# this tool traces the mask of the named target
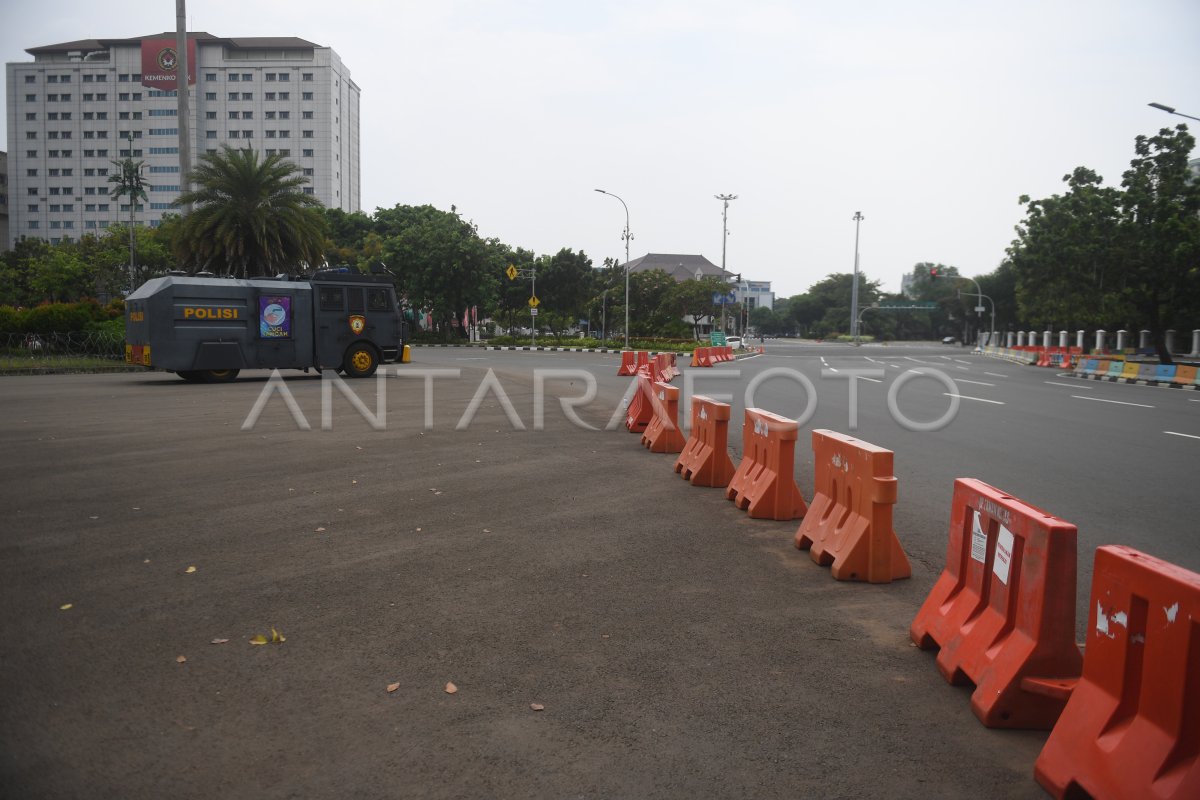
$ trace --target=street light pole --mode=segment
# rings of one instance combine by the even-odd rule
[[[730,201],[735,200],[739,197],[733,194],[718,194],[713,197],[723,202],[722,220],[723,224],[722,255],[722,260],[721,265],[723,282],[727,280],[726,260],[727,238],[728,234],[727,223],[727,213]],[[723,299],[721,304],[722,308],[722,316],[721,327],[723,334],[726,330],[726,308],[727,304]]]
[[[629,350],[629,275],[630,253],[629,245],[632,235],[630,231],[629,210],[624,200],[618,196],[602,189],[595,189],[595,191],[618,199],[624,208],[626,216],[626,223],[622,237],[625,241],[626,261],[624,266],[625,278],[625,318],[624,349]]]
[[[854,265],[852,292],[852,301],[851,318],[852,328],[851,333],[854,346],[858,346],[859,340],[858,299],[859,269],[859,231],[861,222],[864,218],[861,211],[857,211],[852,219],[856,222]]]
[[[1150,102],[1149,106],[1166,112],[1175,115],[1184,117],[1190,119],[1200,121],[1200,117],[1193,116],[1179,112],[1173,107],[1154,102]]]
[[[132,286],[136,281],[135,242],[135,213],[137,197],[137,182],[135,178],[135,168],[133,158],[133,151],[134,139],[133,133],[131,129],[128,133],[129,149],[129,157],[126,162],[128,174],[126,178],[129,183],[130,215],[129,231],[130,239],[130,281]]]

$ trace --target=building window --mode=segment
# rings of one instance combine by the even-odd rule
[[[179,185],[152,185],[149,191],[156,192],[178,192],[180,189]]]
[[[85,93],[82,98],[84,102],[90,102],[94,100],[94,95],[90,93]]]
[[[209,72],[211,73],[205,73],[205,81],[213,81],[217,80],[217,73]]]
[[[177,166],[158,166],[152,165],[149,169],[150,173],[178,173],[180,168]]]
[[[94,74],[84,74],[82,77],[82,81],[86,83],[93,82],[94,78]]]
[[[265,73],[265,80],[268,82],[274,82],[276,79],[276,73]]]
[[[265,132],[265,138],[276,138],[276,131],[272,129],[267,129]]]
[[[272,92],[266,92],[264,99],[268,101],[274,101],[276,98],[276,93]]]
[[[38,156],[38,150],[26,150],[26,157],[32,159],[36,159]]]
[[[290,92],[279,92],[278,95],[280,101],[286,101],[290,99]]]
[[[303,187],[303,193],[307,195],[312,195],[316,193],[313,187]]]
[[[313,157],[314,153],[314,149],[302,149],[302,157]]]
[[[290,149],[280,149],[279,153],[283,157],[290,157]]]
[[[129,99],[129,93],[123,92],[118,94],[118,101],[123,102],[127,102]]]
[[[234,110],[228,112],[229,119],[238,119],[240,115],[239,111]]]
[[[37,187],[27,187],[27,194],[31,196],[36,196],[39,192]]]
[[[38,139],[36,131],[26,131],[26,136],[27,140],[34,140]]]
[[[314,99],[314,95],[312,91],[308,92],[302,92],[302,100],[308,101],[312,101]]]
[[[85,168],[83,173],[85,177],[95,177],[95,168]]]
[[[97,194],[97,191],[95,187],[85,187],[84,194],[89,196],[93,196]]]
[[[206,92],[205,97],[206,101],[216,101],[218,95],[214,92]]]
[[[109,204],[105,203],[99,203],[98,206],[98,211],[103,212],[107,212],[109,209]],[[101,226],[104,227],[104,225]]]
[[[314,111],[302,111],[302,119],[314,119]]]
[[[242,73],[242,82],[251,82],[253,79],[253,73]]]
[[[213,130],[206,130],[205,135],[206,139],[217,139],[217,131]]]
[[[85,220],[85,229],[95,229],[97,226],[97,222],[94,220]]]
[[[205,119],[216,119],[216,111],[205,111]]]
[[[150,205],[151,210],[165,210],[173,208],[171,203],[156,203],[152,202]]]
[[[178,154],[178,146],[173,146],[171,147],[153,147],[149,148],[151,155],[163,155]],[[135,151],[135,155],[139,156],[141,155],[141,151]]]
[[[229,130],[228,133],[228,139],[237,139],[240,135],[240,131],[236,130]]]
[[[278,73],[278,81],[285,82],[290,81],[290,74],[285,72],[286,73]]]
[[[28,212],[35,213],[39,211],[39,204],[29,204],[27,207]]]
[[[310,130],[302,130],[302,138],[314,138],[314,131]]]
[[[32,84],[36,82],[36,76],[32,74],[26,74],[24,77],[24,82],[27,84]]]
[[[248,92],[241,94],[241,99],[245,101],[249,101],[253,99],[253,94]]]
[[[119,82],[129,82],[129,74],[119,74],[118,79]]]
[[[52,83],[50,84],[58,83],[58,75],[54,74],[48,74],[47,77],[47,83]]]
[[[37,96],[36,94],[25,94],[25,102],[36,102]]]
[[[302,73],[302,81],[313,81],[314,77],[314,73]]]
[[[25,117],[26,121],[36,121],[37,117],[36,112],[27,112]]]
[[[290,111],[285,110],[279,112],[279,119],[290,119]]]
[[[278,132],[279,138],[290,138],[290,130],[280,129]]]
[[[231,82],[238,82],[240,79],[240,75],[237,73],[232,73],[232,72],[227,75],[227,80]]]
[[[277,154],[277,150],[272,148],[265,149],[265,155],[269,157]],[[270,138],[271,131],[266,131],[267,138]]]
[[[39,229],[39,222],[36,220],[32,220],[28,222],[28,229]]]
[[[302,168],[302,175],[310,177],[314,175],[314,168]]]
[[[38,177],[38,172],[37,168],[26,168],[26,177]]]
[[[265,119],[270,120],[274,120],[276,117],[276,111],[265,111]]]
[[[249,130],[242,130],[242,138],[249,139],[253,137],[253,131]]]
[[[177,109],[150,109],[147,116],[154,117],[177,116],[178,112]]]
[[[242,115],[243,120],[244,119],[252,119],[253,117],[253,111],[244,111]]]
[[[228,100],[233,101],[237,101],[240,96],[238,92],[229,92],[228,95]]]

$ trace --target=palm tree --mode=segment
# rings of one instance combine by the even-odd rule
[[[318,199],[300,191],[308,179],[299,174],[299,167],[275,153],[260,160],[257,152],[250,149],[236,150],[226,145],[221,152],[204,155],[189,177],[195,189],[183,192],[172,204],[179,207],[191,204],[196,208],[182,219],[172,246],[182,262],[199,265],[220,273],[248,278],[252,267],[255,272],[278,272],[302,264],[320,263],[326,242],[326,222]]]
[[[134,161],[132,157],[111,162],[118,170],[108,177],[108,182],[115,184],[110,190],[110,198],[115,200],[125,196],[129,197],[130,216],[129,229],[130,271],[129,280],[136,284],[135,214],[139,199],[146,202],[145,180],[142,174],[143,161]],[[132,154],[132,139],[130,139],[131,149]]]

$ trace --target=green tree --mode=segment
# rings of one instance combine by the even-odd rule
[[[577,323],[579,319],[587,314],[588,301],[592,293],[592,262],[582,251],[577,253],[568,248],[563,248],[553,257],[541,259],[538,269],[537,293],[540,301],[538,317],[545,317],[542,322],[549,325],[557,339],[561,331]]]
[[[179,207],[191,204],[196,208],[184,217],[173,245],[182,263],[240,277],[247,277],[253,272],[280,272],[304,266],[315,266],[323,262],[326,239],[326,224],[319,200],[300,191],[309,180],[300,174],[299,167],[275,153],[260,159],[258,152],[250,149],[235,150],[226,145],[220,152],[201,156],[199,165],[189,174],[195,189],[181,194],[174,204]]]
[[[118,201],[122,198],[127,198],[131,214],[142,207],[140,203],[149,201],[145,190],[146,182],[142,173],[144,161],[134,161],[132,157],[121,160],[110,161],[116,169],[108,178],[108,182],[114,184],[109,193],[110,198]],[[128,242],[131,263],[136,264],[136,242],[131,218]]]
[[[728,293],[728,286],[718,276],[706,276],[699,279],[689,279],[678,283],[675,289],[675,302],[678,308],[678,313],[681,318],[690,317],[694,336],[697,340],[701,339],[701,326],[706,319],[712,320],[719,313],[719,309],[713,302],[714,295]]]

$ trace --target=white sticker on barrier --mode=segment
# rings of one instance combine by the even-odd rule
[[[981,525],[981,516],[978,511],[973,511],[973,526],[971,552],[972,559],[981,563],[985,563],[987,548],[987,536]]]
[[[708,418],[706,407],[701,406],[700,419],[703,420],[707,420]]]
[[[1001,525],[996,547],[993,571],[1003,584],[1007,585],[1009,581],[1013,551],[1014,537],[1011,531]]]

